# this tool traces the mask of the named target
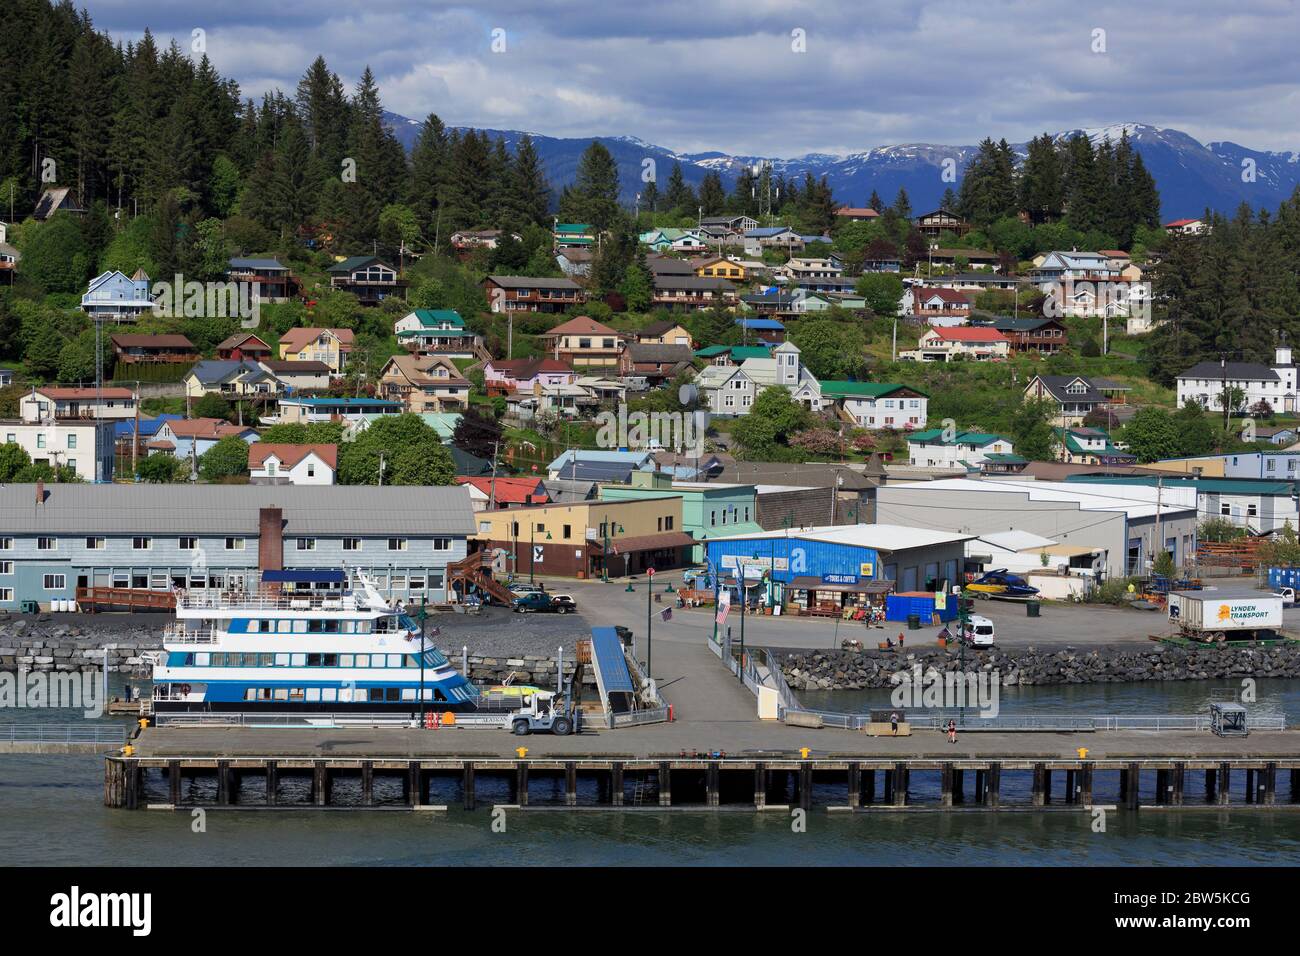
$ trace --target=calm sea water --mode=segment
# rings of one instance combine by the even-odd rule
[[[785,813],[523,812],[508,814],[506,833],[493,833],[488,809],[430,814],[367,812],[208,812],[205,833],[193,833],[189,812],[110,811],[102,806],[102,759],[92,756],[0,756],[0,846],[9,865],[573,865],[945,865],[1300,865],[1300,811],[1221,813],[1211,809],[1176,813],[1111,814],[1106,833],[1093,833],[1086,814],[1060,813],[854,815],[811,812],[806,833],[794,833]],[[1018,690],[1015,704],[1044,712],[1156,712],[1184,712],[1209,696],[1206,685],[1161,686],[1155,699],[1149,686],[1109,685],[1084,688]],[[1300,720],[1300,681],[1261,682],[1261,699]],[[76,715],[57,711],[0,711],[2,721],[67,723]],[[823,703],[849,707],[871,695],[829,695]],[[842,795],[829,787],[825,800],[841,801]],[[546,800],[545,785],[533,800]]]

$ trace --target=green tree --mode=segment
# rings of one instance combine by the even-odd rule
[[[0,443],[0,483],[8,483],[15,480],[15,476],[31,465],[31,459],[28,453],[19,445],[13,442]]]
[[[800,349],[802,361],[817,379],[840,379],[859,376],[864,372],[863,363],[866,341],[860,324],[819,318],[797,322],[790,334],[790,341]]]
[[[462,450],[481,458],[491,460],[498,450],[503,434],[503,428],[494,416],[485,415],[475,406],[470,406],[458,421],[454,430],[451,443]]]
[[[48,292],[65,293],[83,292],[93,264],[76,218],[65,212],[58,212],[45,223],[23,231],[19,272]]]
[[[230,404],[218,394],[212,393],[206,393],[191,404],[191,413],[194,418],[208,418],[227,419],[231,411]]]
[[[858,280],[855,286],[857,293],[865,298],[867,307],[876,315],[890,317],[897,315],[904,289],[900,276],[894,273],[864,273]]]
[[[204,480],[211,482],[246,475],[248,470],[248,443],[238,436],[231,435],[221,439],[198,459],[199,476]]]
[[[445,485],[454,483],[455,468],[450,454],[438,438],[437,432],[415,414],[380,417],[362,431],[353,442],[342,445],[337,476],[340,484],[379,484],[381,461],[383,465],[383,483],[391,485]]]
[[[610,228],[615,222],[619,214],[619,180],[616,163],[611,153],[601,142],[594,140],[580,157],[571,195],[574,204],[573,211],[577,220],[591,224],[598,233]]]
[[[1123,428],[1123,439],[1132,453],[1143,463],[1180,456],[1181,443],[1177,425],[1168,410],[1150,405],[1139,410]]]
[[[731,435],[741,446],[739,457],[745,460],[766,460],[790,456],[785,444],[789,436],[806,428],[811,416],[805,407],[794,400],[787,389],[780,387],[768,387],[759,393],[749,414],[738,419],[732,427]]]
[[[136,469],[136,476],[141,482],[152,483],[171,483],[185,480],[189,475],[189,462],[164,453],[155,453],[138,462]]]
[[[1045,401],[1026,401],[1019,404],[1013,412],[1010,431],[1016,453],[1031,460],[1048,461],[1054,459],[1055,435],[1050,423],[1053,412],[1051,404]]]

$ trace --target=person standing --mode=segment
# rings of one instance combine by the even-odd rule
[[[896,736],[898,731],[899,721],[899,714],[895,711],[891,712],[890,719],[891,729],[892,735]]]
[[[956,721],[950,718],[947,729],[949,742],[953,744],[957,744],[957,727],[955,722]]]

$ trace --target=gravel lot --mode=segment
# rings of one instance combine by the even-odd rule
[[[566,658],[573,653],[576,640],[590,637],[590,626],[580,613],[563,615],[551,613],[516,614],[503,608],[485,606],[479,615],[444,613],[429,617],[429,627],[439,627],[442,633],[435,639],[439,648],[458,658],[463,647],[467,647],[472,655],[511,657],[530,655],[553,657],[559,647],[564,646]]]

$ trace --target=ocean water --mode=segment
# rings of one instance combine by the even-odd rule
[[[843,801],[842,787],[819,787],[804,832],[795,832],[789,812],[567,811],[506,811],[504,832],[494,832],[490,803],[508,801],[504,781],[483,782],[478,811],[460,810],[452,793],[432,795],[451,806],[446,812],[391,812],[208,810],[199,833],[191,811],[113,811],[102,806],[103,761],[98,756],[0,755],[0,845],[8,865],[239,865],[503,866],[514,865],[959,865],[1013,866],[1166,865],[1173,866],[1300,865],[1300,811],[1284,809],[1223,812],[1212,808],[1167,812],[1108,813],[1105,832],[1094,832],[1090,815],[1083,812],[848,814],[826,812],[823,805]],[[1148,685],[1018,689],[1015,696],[1016,711],[1095,713],[1186,713],[1209,700],[1208,685],[1160,685],[1157,698]],[[1300,681],[1260,681],[1260,701],[1300,720]],[[0,721],[71,723],[75,713],[52,711],[0,711]],[[534,804],[561,800],[560,788],[536,779],[530,796]],[[873,695],[832,694],[817,703],[851,709]],[[913,795],[920,803],[934,800],[934,783],[920,773],[913,778]],[[376,780],[376,797],[396,806],[401,793],[391,780]],[[1020,802],[1019,783],[1004,777],[1004,800]],[[1113,802],[1112,782],[1098,783],[1097,803]],[[584,783],[579,802],[594,799],[594,784]],[[1199,781],[1188,781],[1188,800],[1194,799]],[[1279,802],[1290,797],[1279,774]]]

